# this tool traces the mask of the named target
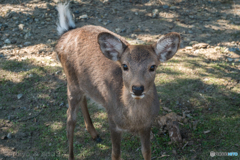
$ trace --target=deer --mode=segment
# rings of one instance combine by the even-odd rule
[[[86,128],[92,139],[99,143],[102,140],[93,125],[87,106],[87,97],[104,107],[107,113],[112,145],[111,160],[121,160],[121,151],[120,146],[122,133],[126,131],[132,133],[136,134],[140,137],[141,145],[141,150],[144,160],[151,160],[151,150],[150,135],[152,123],[159,112],[159,100],[154,79],[155,79],[157,66],[173,57],[179,48],[180,40],[180,34],[172,32],[160,37],[156,43],[143,45],[131,45],[121,36],[100,26],[88,25],[78,28],[76,26],[69,5],[60,3],[57,7],[59,18],[57,26],[57,30],[60,37],[55,47],[56,52],[65,73],[67,81],[67,95],[68,99],[67,120],[67,135],[69,147],[69,160],[74,159],[73,142],[74,131],[77,119],[77,114],[80,107],[81,109]]]

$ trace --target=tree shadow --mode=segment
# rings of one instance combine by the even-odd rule
[[[0,80],[0,106],[2,107],[0,115],[1,125],[1,136],[13,131],[2,128],[14,125],[13,139],[3,140],[0,147],[4,149],[10,154],[13,149],[25,155],[8,155],[0,152],[0,158],[11,159],[24,159],[27,157],[34,157],[34,153],[38,153],[38,158],[57,159],[66,159],[68,152],[68,147],[66,135],[66,112],[67,108],[66,85],[66,80],[62,73],[56,74],[61,69],[57,67],[47,67],[37,66],[28,61],[21,62],[8,60],[2,69],[14,75],[24,72],[24,78],[19,82],[12,80]],[[238,40],[239,35],[239,29],[221,29],[222,25],[218,21],[225,20],[230,24],[239,18],[232,13],[228,13],[220,10],[215,11],[210,8],[220,5],[223,7],[233,7],[233,4],[219,4],[216,0],[210,3],[206,1],[206,8],[201,9],[207,12],[209,16],[216,17],[217,21],[211,21],[208,16],[203,20],[195,12],[189,11],[189,7],[196,11],[197,5],[188,1],[175,4],[178,9],[174,10],[170,9],[163,9],[163,6],[133,5],[129,3],[122,3],[112,2],[106,4],[96,0],[94,1],[75,2],[70,4],[76,19],[76,23],[78,27],[89,24],[98,25],[105,27],[112,31],[116,32],[116,28],[123,29],[119,34],[128,38],[131,33],[142,35],[147,34],[158,37],[162,34],[173,31],[180,32],[183,38],[191,36],[191,41],[196,39],[189,31],[191,31],[200,37],[199,42],[205,42],[211,38],[210,45],[214,46],[223,42],[230,41],[223,38],[214,37],[207,35],[209,33],[221,36],[232,34],[232,40]],[[210,121],[210,123],[204,124],[200,124],[196,131],[188,131],[195,134],[194,140],[200,139],[200,143],[204,146],[206,141],[223,146],[219,148],[228,150],[230,146],[236,149],[232,143],[222,143],[230,138],[220,136],[226,131],[218,131],[219,127],[225,127],[230,128],[228,133],[238,141],[240,139],[234,134],[230,130],[236,126],[239,126],[239,119],[236,115],[239,114],[239,94],[232,90],[233,85],[228,88],[226,85],[212,85],[208,84],[201,79],[185,78],[176,77],[173,81],[157,84],[158,93],[162,100],[161,106],[165,106],[170,108],[179,113],[183,110],[189,110],[194,116],[194,120]],[[13,44],[11,49],[30,40],[31,45],[42,44],[50,44],[54,47],[54,43],[58,38],[56,30],[56,21],[57,13],[52,2],[46,0],[40,2],[50,2],[47,6],[31,9],[25,12],[19,13],[15,13],[10,10],[8,15],[11,20],[5,24],[6,16],[0,16],[0,22],[4,28],[0,33],[3,37],[7,34],[16,34],[15,37],[20,37],[20,40]],[[90,136],[85,130],[83,118],[79,112],[79,127],[76,128],[75,142],[80,142],[74,144],[75,150],[75,155],[85,159],[106,159],[110,157],[111,145],[106,117],[99,118],[98,114],[102,113],[94,107],[90,105],[90,111],[93,115],[93,121],[98,125],[97,129],[99,134],[103,137],[103,141],[100,145],[91,140]],[[230,77],[230,81],[233,80],[239,82],[239,76],[231,71],[239,73],[239,69],[234,68],[221,63],[210,69],[196,61],[188,61],[186,65],[192,69],[203,68],[206,73],[203,77],[210,73],[218,78],[223,78]],[[123,138],[122,148],[125,159],[142,159],[138,139],[134,138],[128,134]],[[162,151],[169,151],[168,141],[162,140],[161,136],[156,136],[152,143],[153,156],[159,157]],[[159,74],[165,74],[173,76],[179,76],[183,73],[164,66],[156,72]],[[0,5],[15,5],[15,7],[21,6],[26,9],[28,4],[36,4],[33,0],[24,1],[24,5],[19,4],[18,0],[11,4],[6,0]],[[41,114],[37,117],[24,122],[17,122],[15,121],[36,115],[42,110]],[[151,11],[158,8],[161,13],[159,17],[152,18]],[[22,23],[21,21],[26,22],[25,31],[18,30],[18,25]],[[177,151],[187,156],[192,153],[178,147]],[[203,131],[211,129],[211,134],[201,137]],[[85,20],[78,18],[82,14],[87,14],[89,18]],[[199,28],[198,24],[205,24],[204,29],[198,33]],[[42,24],[39,20],[44,14],[44,19],[50,18]],[[16,94],[24,93],[22,99],[18,100]],[[213,62],[203,58],[202,62],[207,64]],[[179,60],[176,61],[172,60],[169,66],[179,63]],[[163,15],[168,13],[176,16],[169,18]],[[24,37],[30,30],[31,36],[25,39]],[[192,58],[198,58],[198,55],[187,55]],[[105,12],[110,10],[112,11],[105,16]],[[188,46],[188,41],[183,44]],[[113,22],[107,22],[110,18]],[[233,46],[222,45],[231,48]],[[31,73],[34,77],[28,77]],[[196,147],[196,151],[202,152]],[[236,49],[235,53],[240,54]],[[239,0],[235,3],[239,5]],[[15,21],[20,21],[17,25]],[[132,141],[131,145],[127,141]],[[210,150],[212,146],[207,146]],[[29,156],[25,153],[29,151]],[[120,14],[123,11],[125,15]],[[195,17],[191,19],[190,15]],[[236,131],[240,131],[237,127]],[[188,139],[192,139],[189,135]],[[137,9],[141,11],[134,11]],[[103,24],[105,21],[107,25]],[[56,126],[60,128],[53,128]]]
[[[71,2],[71,8],[75,16],[75,20],[78,27],[91,24],[103,26],[112,31],[116,32],[116,27],[121,29],[119,34],[123,36],[130,36],[130,34],[134,33],[138,35],[151,35],[155,36],[161,34],[165,34],[173,31],[181,33],[182,38],[191,39],[182,41],[186,47],[190,41],[206,42],[210,39],[209,45],[216,45],[223,42],[236,40],[239,35],[239,25],[235,25],[232,29],[225,27],[229,24],[233,24],[239,20],[239,15],[232,13],[223,11],[217,9],[230,9],[239,4],[239,2],[223,4],[216,1],[211,1],[207,2],[197,1],[193,3],[186,1],[179,3],[172,3],[175,8],[174,10],[169,7],[165,9],[162,5],[157,5],[153,6],[145,4],[130,5],[130,3],[124,2],[120,3],[116,1],[107,3],[96,0],[83,2],[77,1]],[[55,6],[56,4],[50,1],[45,1],[37,2],[29,0],[24,2],[22,7],[18,1],[14,1],[16,6],[20,6],[27,11],[12,12],[10,8],[5,15],[0,17],[3,19],[12,19],[8,24],[4,24],[6,27],[2,33],[14,34],[21,38],[15,43],[18,45],[23,44],[24,41],[31,41],[33,45],[41,43],[45,44],[49,39],[55,41],[59,38],[56,31],[57,13]],[[160,14],[154,18],[152,16],[152,9],[159,9]],[[17,26],[23,22],[25,22],[24,31],[21,31]],[[32,8],[34,5],[43,2],[47,2],[47,5]],[[81,19],[79,15],[88,14],[88,19]],[[221,38],[230,34],[232,35],[230,39]],[[32,35],[28,38],[24,39],[24,36],[29,33]],[[209,15],[204,19],[202,18],[204,14]],[[199,9],[199,5],[203,5],[202,9]],[[204,28],[200,28],[199,25],[204,25]],[[8,5],[8,1],[2,4]],[[121,15],[123,11],[126,15]],[[15,30],[11,32],[10,28]],[[237,52],[233,49],[235,53],[240,54]],[[41,20],[43,16],[44,21]]]

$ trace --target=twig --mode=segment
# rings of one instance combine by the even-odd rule
[[[181,148],[184,149],[185,147],[188,143],[189,142],[185,143],[185,145]]]
[[[19,121],[17,122],[21,122],[29,120],[35,118],[40,115],[40,114],[43,110],[43,109],[39,112],[37,112],[39,113],[34,116],[24,119],[17,120]]]

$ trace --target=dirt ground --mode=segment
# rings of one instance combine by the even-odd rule
[[[24,156],[28,159],[65,159],[68,152],[67,141],[65,136],[66,104],[66,78],[59,63],[54,60],[54,47],[59,37],[56,30],[57,16],[56,5],[58,0],[0,0],[0,61],[1,65],[0,82],[1,97],[0,106],[0,159],[25,159]],[[191,58],[198,57],[199,54],[204,55],[204,61],[207,64],[218,61],[225,62],[235,67],[226,69],[228,73],[234,72],[234,76],[224,76],[230,79],[228,87],[232,89],[240,80],[240,0],[147,0],[143,1],[123,0],[73,0],[70,5],[74,15],[76,24],[79,27],[86,25],[99,25],[104,27],[123,36],[132,44],[146,44],[154,42],[162,35],[171,32],[177,32],[181,34],[181,47],[179,54],[186,58]],[[92,140],[81,138],[84,142],[84,146],[79,143],[75,143],[75,148],[81,147],[82,151],[79,159],[109,159],[111,146],[106,144],[101,146],[95,146],[99,148],[97,156],[94,155],[92,150],[87,150],[88,145],[87,142]],[[156,148],[154,160],[160,158],[170,159],[204,159],[199,157],[194,153],[189,154],[181,150],[174,151],[171,147],[171,151],[174,156],[170,158],[167,152],[158,152]],[[97,129],[103,136],[108,135],[106,114],[102,111],[97,114],[92,116],[98,119],[99,117],[106,118],[100,123],[96,123]],[[31,155],[39,150],[48,154],[54,153],[57,147],[63,156],[47,158],[43,156],[37,158]],[[90,137],[84,130],[83,120],[81,119],[82,126],[77,128],[79,136]],[[201,64],[194,66],[189,62],[186,67],[197,72],[198,68],[201,68]],[[57,142],[52,142],[57,135],[61,135],[63,139],[59,139],[59,145],[67,145],[59,147]],[[136,159],[135,156],[125,154],[123,159]],[[166,70],[161,70],[163,74],[168,73],[174,74],[176,71]],[[48,134],[43,128],[52,127],[52,132]],[[238,86],[238,90],[234,90],[234,94],[238,99],[240,92]],[[19,84],[22,86],[8,89],[3,87],[16,85]],[[43,141],[47,143],[46,147],[41,148],[37,143],[41,144]],[[126,135],[125,140],[132,140],[135,144],[135,139]],[[163,103],[165,105],[171,104],[167,97]],[[27,150],[32,151],[27,155],[22,155]],[[206,72],[211,73],[211,68],[206,68]],[[30,81],[22,81],[26,79],[37,78]],[[57,146],[53,149],[48,149],[52,145]],[[98,110],[92,106],[92,112]],[[194,140],[202,141],[200,137]],[[27,89],[35,86],[34,90]],[[238,150],[238,154],[240,154],[239,146],[237,146]],[[240,105],[237,101],[234,106]],[[135,151],[140,154],[139,148]],[[22,128],[29,126],[26,130]],[[197,152],[201,153],[201,148]],[[179,60],[178,56],[175,61]],[[205,77],[205,81],[209,81]],[[50,122],[54,119],[54,123]]]

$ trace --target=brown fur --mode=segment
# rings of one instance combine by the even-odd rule
[[[146,45],[133,46],[128,44],[122,37],[99,26],[85,26],[83,27],[72,30],[62,35],[56,47],[56,50],[66,75],[68,84],[68,100],[69,106],[68,113],[67,128],[69,143],[69,159],[73,159],[73,134],[76,122],[77,109],[79,104],[80,104],[83,114],[87,130],[91,135],[93,139],[96,139],[98,135],[92,124],[87,108],[85,95],[89,97],[106,108],[108,114],[112,143],[112,159],[120,160],[120,149],[121,133],[123,129],[135,133],[139,133],[142,145],[142,152],[145,160],[150,160],[151,155],[150,148],[150,131],[152,122],[154,118],[158,113],[159,109],[159,103],[156,88],[154,83],[155,73],[149,72],[149,67],[152,65],[159,65],[159,57],[155,52],[154,45]],[[125,49],[118,62],[115,62],[106,57],[101,51],[98,42],[99,35],[104,32],[109,33],[121,40]],[[130,93],[133,85],[138,86],[144,85],[145,98],[140,99],[134,99]],[[121,64],[126,64],[130,67],[127,73],[121,69]]]

